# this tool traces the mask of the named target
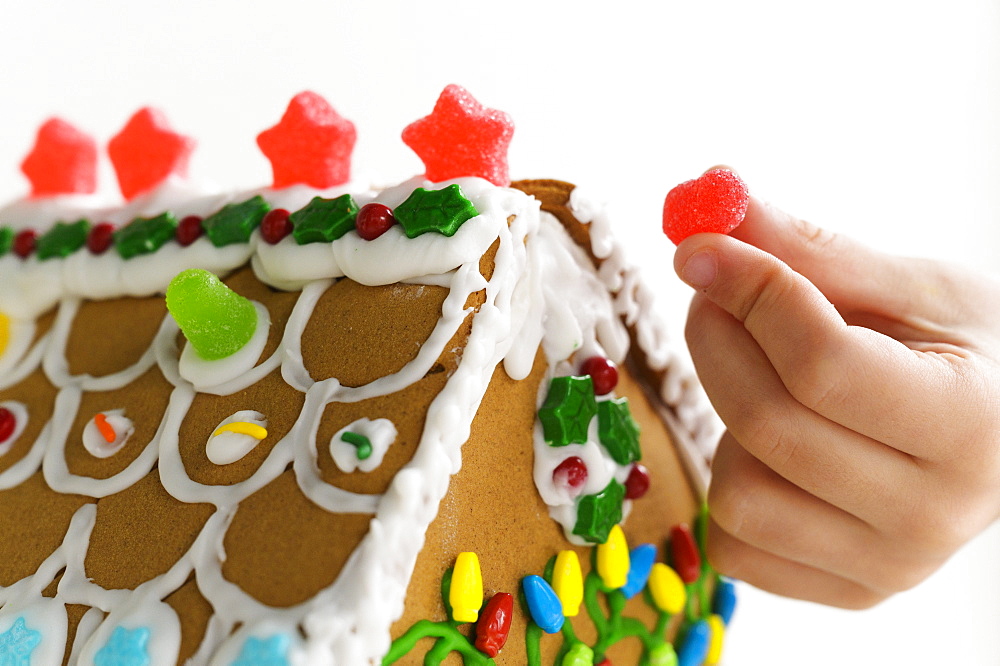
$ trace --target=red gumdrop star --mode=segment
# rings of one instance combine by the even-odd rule
[[[407,126],[402,133],[403,141],[418,154],[425,166],[427,179],[437,182],[459,177],[478,176],[500,186],[510,185],[507,160],[507,151],[514,131],[513,122],[506,113],[483,106],[462,87],[452,84],[441,93],[431,114]]]
[[[171,174],[186,175],[189,158],[195,144],[193,139],[177,133],[170,128],[164,115],[158,110],[146,107],[134,114],[120,132],[109,141],[108,152],[115,169],[122,193],[128,201],[162,184]]]
[[[58,118],[51,118],[39,128],[34,146],[21,165],[21,169],[31,183],[31,197],[35,198],[65,194],[92,194],[96,189],[97,147],[93,138]]]
[[[341,117],[325,99],[316,93],[306,91],[294,96],[278,124],[258,135],[257,142],[261,150],[270,161],[274,175],[273,188],[282,188],[297,184],[304,184],[321,190],[345,183],[350,179],[350,161],[357,133],[352,122]]]

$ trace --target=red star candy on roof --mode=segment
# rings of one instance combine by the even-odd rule
[[[484,107],[462,87],[453,84],[446,87],[438,99],[432,113],[406,127],[402,135],[403,141],[415,151],[424,163],[428,180],[438,182],[459,177],[479,176],[501,187],[510,184],[507,160],[507,151],[514,131],[513,122],[505,112]]]
[[[21,169],[31,182],[31,197],[41,197],[65,194],[90,194],[96,190],[97,147],[93,138],[58,118],[51,118],[39,128],[34,146],[21,165]]]
[[[345,183],[350,179],[350,160],[356,137],[354,123],[341,117],[325,99],[316,93],[305,91],[295,96],[277,125],[260,133],[257,138],[258,146],[272,164],[274,188],[282,188],[297,184],[303,184],[322,189]]]
[[[193,139],[177,133],[170,128],[163,113],[153,108],[145,107],[136,112],[122,129],[108,144],[108,152],[115,169],[122,193],[128,201],[162,184],[171,174],[186,175],[189,158],[195,144]]]

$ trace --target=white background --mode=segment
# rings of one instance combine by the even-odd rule
[[[28,188],[18,169],[41,121],[56,113],[105,143],[138,107],[149,104],[163,108],[175,128],[198,139],[190,175],[229,189],[269,183],[270,168],[253,141],[259,131],[277,122],[291,96],[304,89],[317,90],[360,130],[353,168],[359,179],[399,180],[422,170],[419,161],[398,138],[403,126],[429,112],[440,90],[450,82],[461,83],[485,104],[510,112],[518,126],[509,158],[513,177],[555,177],[578,183],[611,202],[618,232],[659,291],[678,339],[687,292],[670,271],[671,246],[658,230],[661,201],[668,188],[719,162],[737,167],[755,193],[802,217],[891,250],[960,262],[997,274],[1000,260],[1000,8],[988,0],[951,2],[760,2],[504,2],[162,2],[7,2],[0,14],[0,201],[22,196]],[[1000,529],[994,528],[967,547],[931,580],[867,613],[843,612],[775,598],[744,587],[737,619],[731,631],[725,664],[902,664],[1000,664]],[[112,174],[105,164],[101,182],[110,199],[116,196]]]

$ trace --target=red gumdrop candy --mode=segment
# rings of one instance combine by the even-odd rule
[[[431,114],[407,126],[402,133],[402,139],[423,161],[428,181],[439,182],[453,178],[477,176],[503,187],[510,185],[507,152],[514,130],[513,122],[506,113],[483,106],[462,87],[453,84],[446,87],[439,97]]]
[[[558,486],[565,487],[573,491],[578,491],[582,488],[588,477],[588,471],[586,465],[582,459],[576,456],[572,456],[561,462],[553,471],[553,482]]]
[[[589,375],[592,379],[595,395],[605,395],[613,391],[617,384],[618,380],[618,373],[616,365],[607,358],[599,356],[595,356],[585,360],[581,367],[581,372],[586,375]]]
[[[64,194],[92,194],[96,189],[97,145],[93,139],[61,119],[53,118],[45,122],[39,129],[34,147],[21,164],[21,169],[31,183],[31,197],[40,197]]]
[[[625,498],[631,500],[638,499],[644,496],[648,490],[650,485],[650,479],[648,471],[643,465],[636,463],[633,466],[625,482]]]
[[[181,246],[189,246],[202,236],[203,232],[202,224],[203,218],[196,215],[188,215],[180,220],[175,231],[175,238]]]
[[[101,222],[93,226],[89,231],[86,240],[87,249],[93,254],[98,255],[106,251],[111,245],[113,241],[114,225],[108,222]]]
[[[121,191],[127,200],[131,200],[163,183],[172,174],[186,175],[189,157],[194,147],[194,140],[171,130],[164,116],[160,111],[147,107],[141,109],[134,114],[119,133],[111,139],[108,145],[108,152],[115,169]]]
[[[712,169],[698,178],[677,185],[667,194],[663,209],[663,231],[675,245],[695,233],[710,232],[728,234],[744,220],[749,201],[748,187],[736,173],[723,169]]]
[[[293,226],[290,220],[290,211],[280,208],[276,208],[269,211],[262,220],[260,227],[260,231],[263,238],[267,243],[272,245],[276,244],[293,232]]]
[[[365,240],[374,240],[383,234],[396,223],[396,221],[390,208],[380,203],[368,203],[359,210],[355,223],[358,234]]]
[[[15,235],[12,245],[12,249],[16,255],[22,258],[26,258],[35,251],[38,236],[37,232],[31,229],[24,229]]]
[[[301,184],[323,189],[346,183],[350,178],[351,155],[356,139],[356,131],[353,123],[341,117],[325,99],[316,93],[304,91],[292,99],[278,124],[260,133],[257,138],[258,146],[271,163],[273,172],[273,188],[280,188]]]

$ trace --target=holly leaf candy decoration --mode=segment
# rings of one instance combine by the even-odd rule
[[[293,227],[292,235],[298,245],[316,242],[331,242],[340,238],[349,231],[354,229],[359,208],[348,193],[332,199],[315,197],[303,208],[291,214],[289,219]]]
[[[128,201],[162,184],[171,175],[186,175],[189,158],[195,144],[194,140],[173,131],[169,126],[164,115],[156,109],[145,107],[134,114],[120,132],[109,141],[108,152],[115,169],[122,193]]]
[[[116,250],[123,259],[129,259],[138,255],[153,253],[174,237],[178,222],[174,214],[168,211],[151,218],[137,218],[113,233],[113,239]]]
[[[612,528],[621,522],[623,516],[622,509],[625,492],[624,486],[613,478],[606,487],[599,493],[591,495],[584,495],[579,499],[577,507],[577,520],[571,533],[582,537],[589,542],[601,544],[606,542]]]
[[[90,228],[90,224],[85,218],[73,223],[59,222],[37,240],[36,249],[39,260],[43,260],[55,257],[66,257],[81,248],[86,242]]]
[[[21,169],[31,182],[31,194],[33,198],[66,194],[92,194],[96,189],[97,147],[94,139],[59,118],[51,118],[39,128],[34,146],[21,165]]]
[[[427,179],[438,182],[454,178],[475,176],[483,178],[499,186],[506,187],[510,182],[507,159],[507,151],[513,135],[513,122],[505,112],[482,106],[470,93],[460,86],[452,84],[446,87],[439,97],[431,114],[407,126],[402,133],[402,140],[414,150],[424,163]]]
[[[341,117],[324,98],[314,92],[306,91],[295,96],[290,102],[285,113],[278,124],[258,135],[257,144],[272,164],[274,189],[299,184],[324,189],[345,183],[350,179],[351,154],[356,140],[356,131],[352,122]]]
[[[723,169],[713,169],[699,177],[676,186],[666,196],[663,209],[663,232],[676,244],[696,233],[710,232],[728,234],[744,220],[749,201],[748,187],[736,173]]]
[[[241,202],[229,204],[203,220],[201,225],[209,239],[215,247],[221,247],[235,243],[244,243],[249,241],[251,234],[260,224],[266,214],[270,210],[270,206],[259,194],[249,199]]]
[[[472,202],[465,198],[457,184],[453,184],[439,190],[430,190],[418,188],[401,204],[395,210],[394,215],[408,238],[413,238],[427,232],[434,231],[449,237],[454,235],[460,226],[479,214]]]
[[[538,413],[543,429],[544,438],[552,446],[564,446],[571,443],[583,443],[587,441],[589,424],[598,409],[594,395],[592,379],[588,376],[579,377],[569,376],[552,378],[548,395]]]
[[[600,402],[597,409],[599,437],[601,443],[616,462],[622,466],[641,459],[641,450],[639,444],[639,428],[631,415],[627,399],[623,397]]]

